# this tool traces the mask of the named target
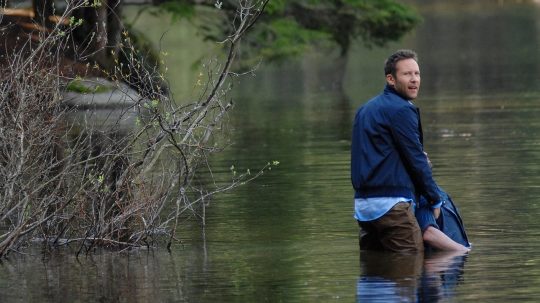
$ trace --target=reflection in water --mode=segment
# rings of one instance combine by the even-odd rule
[[[423,254],[402,254],[367,251],[362,251],[360,257],[361,271],[362,273],[358,281],[357,288],[357,302],[416,302],[416,294],[419,284],[419,279],[422,269]]]
[[[428,255],[427,255],[424,261],[424,269],[421,278],[420,287],[418,291],[418,297],[420,302],[432,302],[444,299],[449,299],[454,297],[456,288],[463,280],[464,266],[468,255],[455,252],[440,252]]]
[[[361,275],[357,282],[357,302],[436,302],[440,300],[447,300],[454,297],[456,287],[462,280],[463,270],[467,255],[451,252],[440,252],[428,254],[403,254],[368,251],[362,251],[360,257]]]

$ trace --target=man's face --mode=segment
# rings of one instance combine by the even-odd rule
[[[420,73],[419,66],[414,59],[406,59],[396,62],[396,77],[390,74],[385,76],[389,85],[393,86],[396,91],[401,95],[409,100],[412,100],[416,98],[418,94],[420,86]]]

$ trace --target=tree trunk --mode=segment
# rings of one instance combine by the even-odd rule
[[[96,21],[94,25],[96,36],[93,47],[94,51],[97,53],[93,56],[96,61],[107,70],[111,69],[110,68],[110,64],[108,62],[108,57],[110,53],[107,49],[107,23],[108,1],[102,0],[102,5],[96,8],[95,9],[95,15]]]
[[[32,2],[34,14],[34,18],[38,24],[39,24],[45,27],[50,27],[52,23],[48,18],[54,14],[54,0],[33,0]],[[8,1],[6,0],[2,0],[6,2]]]
[[[107,15],[107,46],[110,51],[107,52],[108,60],[108,64],[115,65],[115,59],[117,59],[119,55],[121,39],[121,34],[123,29],[123,25],[121,21],[122,7],[122,0],[109,0],[108,10]]]
[[[341,54],[334,62],[334,80],[332,83],[332,88],[337,91],[337,90],[342,91],[348,63],[348,53],[346,52],[345,54]]]
[[[99,64],[104,70],[112,71],[116,63],[118,57],[121,38],[121,33],[123,29],[120,17],[121,13],[121,0],[103,0],[102,5],[94,8],[90,7],[82,8],[74,14],[76,18],[81,18],[86,21],[76,30],[75,37],[81,49],[86,49],[86,55],[90,55],[91,59]]]

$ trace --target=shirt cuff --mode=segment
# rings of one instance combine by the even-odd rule
[[[444,201],[442,200],[440,200],[440,201],[432,205],[431,206],[432,209],[439,208],[441,207]]]

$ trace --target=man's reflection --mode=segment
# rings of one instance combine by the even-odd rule
[[[357,302],[436,302],[442,299],[448,299],[454,296],[456,287],[462,279],[463,269],[466,259],[466,255],[454,252],[441,252],[426,254],[403,254],[367,251],[361,251],[360,262],[361,274],[357,283]]]
[[[448,252],[439,252],[428,254],[424,260],[424,267],[420,285],[418,292],[419,302],[436,302],[442,299],[454,298],[456,288],[463,280],[464,266],[468,255],[463,253],[446,251]]]

